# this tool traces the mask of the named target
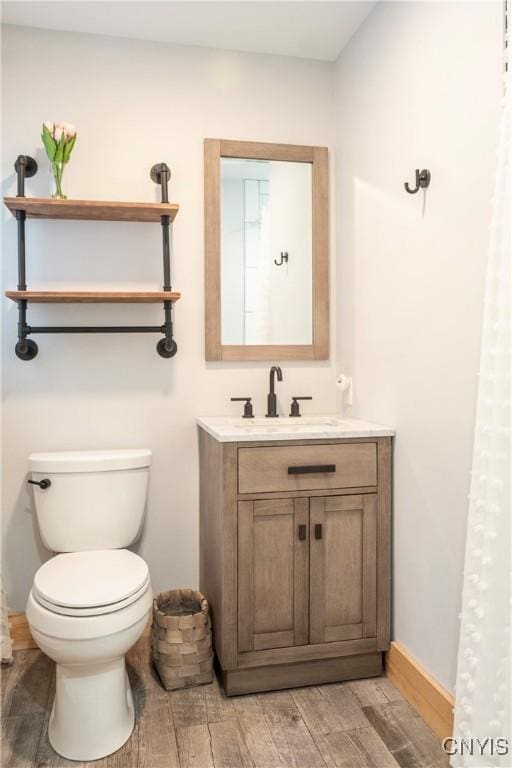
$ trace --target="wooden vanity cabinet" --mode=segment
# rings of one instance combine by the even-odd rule
[[[344,440],[249,443],[219,442],[200,428],[200,588],[209,601],[212,617],[215,652],[227,695],[379,675],[382,670],[382,654],[389,646],[391,437]]]

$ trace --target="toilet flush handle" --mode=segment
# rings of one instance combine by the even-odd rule
[[[45,490],[51,486],[51,482],[50,479],[43,479],[40,481],[30,480],[26,481],[30,484],[38,485],[42,490]]]

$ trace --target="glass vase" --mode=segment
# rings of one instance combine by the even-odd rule
[[[54,199],[67,199],[67,196],[64,194],[62,186],[62,178],[65,165],[62,163],[52,163],[50,174],[50,183],[51,197]]]

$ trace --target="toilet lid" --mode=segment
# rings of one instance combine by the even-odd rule
[[[53,614],[59,614],[67,616],[85,617],[92,616],[98,616],[106,614],[110,614],[129,606],[144,596],[147,591],[151,591],[150,584],[149,574],[147,579],[144,583],[141,588],[127,598],[117,602],[100,606],[80,608],[59,605],[51,602],[42,597],[33,586],[32,593],[35,600]]]
[[[149,573],[148,566],[142,558],[127,550],[104,550],[59,554],[41,566],[34,577],[34,593],[46,604],[75,609],[92,609],[104,606],[112,606],[111,610],[115,610],[114,604],[122,602],[126,603],[130,597],[140,594],[149,583]]]

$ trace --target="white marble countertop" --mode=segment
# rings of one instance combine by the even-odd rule
[[[197,424],[215,439],[220,442],[276,441],[281,440],[356,438],[395,436],[395,431],[390,427],[357,419],[345,418],[333,415],[325,416],[303,416],[296,418],[291,417],[245,419],[241,417],[220,416],[216,417],[197,417]]]

